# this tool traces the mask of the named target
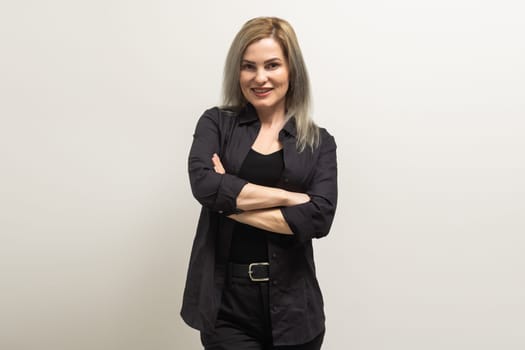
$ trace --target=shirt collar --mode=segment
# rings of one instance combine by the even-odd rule
[[[295,117],[291,116],[293,117],[289,117],[288,121],[285,124],[283,128],[283,130],[294,137],[296,137],[297,132],[296,129],[296,122]]]
[[[239,116],[239,125],[241,125],[253,122],[258,121],[258,117],[255,109],[252,104],[247,104],[242,110]],[[283,130],[294,137],[296,137],[297,132],[296,125],[296,120],[292,115],[287,121],[283,127]]]
[[[247,104],[241,111],[239,118],[239,125],[240,125],[253,122],[258,120],[258,117],[255,109],[251,104]]]

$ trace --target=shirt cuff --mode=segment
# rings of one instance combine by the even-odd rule
[[[238,209],[236,201],[239,194],[242,188],[249,182],[245,180],[233,175],[229,174],[223,174],[221,182],[217,196],[215,206],[218,212],[222,214],[227,215],[234,214],[242,212],[242,210]]]
[[[285,220],[289,226],[295,237],[301,242],[305,242],[313,238],[314,234],[314,230],[312,219],[312,202],[308,202],[303,204],[293,206],[285,207],[280,208],[282,214]]]

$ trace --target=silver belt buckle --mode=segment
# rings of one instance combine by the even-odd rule
[[[249,264],[249,268],[248,273],[251,281],[256,282],[260,282],[269,281],[269,277],[261,278],[255,278],[251,275],[253,274],[252,267],[255,266],[269,266],[269,262],[261,262],[257,263],[253,263]]]

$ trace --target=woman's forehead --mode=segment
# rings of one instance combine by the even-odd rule
[[[243,57],[244,60],[254,61],[265,61],[273,58],[282,59],[284,58],[283,50],[278,42],[274,38],[268,37],[269,38],[264,38],[253,43],[248,46],[245,51]]]

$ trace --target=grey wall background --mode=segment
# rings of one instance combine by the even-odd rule
[[[525,345],[525,225],[523,214],[525,207],[525,74],[524,7],[520,1],[445,0],[441,1],[224,1],[19,1],[0,4],[0,179],[0,348],[9,350],[108,349],[144,350],[199,349],[198,333],[184,325],[178,316],[187,264],[199,209],[189,190],[185,161],[195,123],[203,110],[218,103],[224,55],[235,33],[245,21],[260,14],[286,17],[296,28],[310,71],[315,101],[315,119],[334,134],[339,145],[340,203],[331,235],[315,243],[319,277],[326,299],[327,324],[326,349],[384,350],[433,349],[523,349]]]

